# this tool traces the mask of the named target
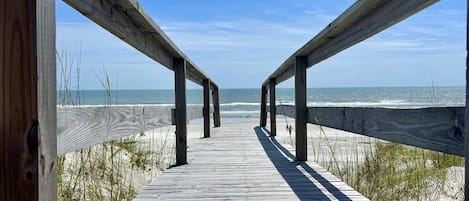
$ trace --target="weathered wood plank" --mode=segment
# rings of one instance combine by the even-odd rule
[[[261,127],[265,127],[267,122],[267,90],[265,86],[261,87],[261,108],[260,121],[260,125]]]
[[[369,200],[314,162],[293,162],[292,147],[288,145],[284,147],[274,138],[270,138],[267,130],[257,127],[253,124],[241,128],[235,124],[213,129],[211,138],[194,140],[188,150],[190,157],[188,165],[175,167],[166,170],[141,191],[134,200],[264,200]]]
[[[306,57],[302,56],[297,56],[295,62],[295,109],[296,113],[295,117],[295,128],[296,150],[296,160],[301,161],[307,161],[307,128],[306,121],[307,123],[306,105],[306,101],[307,97],[306,92],[306,76],[307,64]]]
[[[208,79],[204,81],[203,90],[203,100],[204,104],[203,108],[204,126],[204,137],[206,138],[210,137],[210,82]]]
[[[140,106],[75,106],[57,107],[57,150],[58,154],[63,154],[92,146],[101,143],[113,140],[165,126],[172,125],[173,119],[172,111],[171,107],[159,106]],[[187,111],[187,115],[188,121],[202,117],[202,108],[198,107],[189,107]]]
[[[427,7],[438,1],[438,0],[393,1],[379,0],[361,0],[356,2],[345,11],[319,33],[298,50],[279,66],[280,67],[265,80],[262,86],[268,86],[270,78],[276,78],[276,85],[294,76],[294,65],[296,56],[308,56],[308,68],[370,37],[401,21]]]
[[[275,87],[276,87],[275,83],[275,79],[271,79],[270,82],[270,88],[269,92],[270,96],[270,107],[269,105],[270,113],[270,135],[272,136],[276,136],[276,105],[275,107],[276,101],[276,92]]]
[[[0,50],[0,162],[0,200],[56,200],[56,176],[55,159],[56,155],[55,142],[56,119],[55,112],[55,22],[54,11],[56,2],[49,0],[40,1],[22,0],[16,1],[0,1],[0,8]]]
[[[183,59],[174,59],[173,64],[174,62],[174,67],[175,79],[174,77],[175,85],[175,93],[176,121],[176,165],[182,165],[187,163],[187,121],[186,88],[186,61]]]
[[[220,127],[221,123],[220,112],[219,93],[219,89],[218,86],[214,85],[210,85],[213,86],[214,86],[212,90],[213,107],[214,109],[213,113],[214,123],[214,127]]]
[[[465,106],[466,104],[465,113],[465,119],[464,117],[465,122],[469,122],[469,68],[469,0],[467,1],[466,2],[466,97]],[[464,140],[465,138],[464,146],[465,168],[465,177],[464,198],[465,200],[469,200],[469,126],[465,126],[464,129]]]
[[[463,134],[464,126],[464,108],[460,107],[443,107],[412,109],[365,108],[353,107],[308,107],[308,122],[315,124],[329,127],[351,132],[377,138],[427,149],[456,155],[460,156],[464,156],[464,138]],[[291,117],[295,117],[295,111],[293,106],[280,105],[279,108],[280,114]]]
[[[131,0],[103,0],[99,1],[93,0],[63,0],[68,4],[99,25],[141,52],[158,62],[169,69],[174,70],[172,62],[174,58],[184,58],[187,63],[187,78],[197,84],[202,85],[204,80],[209,78],[194,64],[188,58],[169,38],[163,31],[153,20],[140,5],[137,1]]]
[[[57,199],[57,166],[56,162],[57,154],[57,133],[56,94],[56,43],[55,0],[43,0],[41,1],[36,1],[36,23],[37,35],[36,39],[37,45],[37,62],[38,70],[37,74],[38,84],[38,120],[39,124],[38,145],[39,152],[38,153],[39,164],[38,181],[39,194],[38,200],[43,201],[51,201]]]

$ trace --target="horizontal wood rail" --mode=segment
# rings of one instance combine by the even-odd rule
[[[75,151],[101,143],[106,142],[139,133],[166,126],[173,125],[173,121],[172,108],[161,106],[90,106],[82,107],[79,106],[75,107],[58,107],[57,110],[57,152],[59,155]],[[187,107],[187,121],[203,117],[202,107]]]
[[[308,107],[307,118],[307,122],[318,125],[337,129],[390,141],[422,148],[456,155],[460,156],[464,156],[464,117],[465,107],[437,107],[413,109],[399,109],[377,108],[353,107]],[[295,106],[291,105],[279,105],[277,108],[277,114],[295,118]]]
[[[188,79],[202,86],[203,81],[210,78],[195,65],[170,39],[148,14],[138,2],[134,0],[102,0],[98,1],[94,0],[63,0],[68,4],[99,25],[141,52],[169,69],[174,71],[173,59],[182,59],[186,60],[187,66],[187,71],[186,75]],[[213,88],[218,86],[212,81],[210,81]]]
[[[417,0],[407,1],[399,0],[395,1],[383,0],[358,0],[325,28],[292,55],[285,61],[264,81],[263,86],[269,86],[269,79],[275,79],[277,85],[295,75],[294,67],[295,61],[297,56],[307,56],[307,67],[310,67],[374,35],[399,22],[438,1],[436,0]]]

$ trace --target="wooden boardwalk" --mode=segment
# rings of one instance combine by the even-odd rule
[[[189,146],[188,158],[190,164],[167,169],[164,173],[157,177],[139,193],[135,200],[139,201],[158,200],[369,200],[315,163],[311,162],[295,162],[291,151],[278,143],[275,139],[267,137],[268,131],[255,126],[240,128],[226,123],[223,127],[212,129],[212,138],[194,140]]]

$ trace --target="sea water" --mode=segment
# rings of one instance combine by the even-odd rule
[[[371,87],[369,88],[311,88],[307,89],[307,102],[308,106],[326,106],[331,107],[335,106],[350,107],[381,107],[394,108],[417,107],[431,107],[464,106],[465,102],[465,87]],[[74,100],[73,104],[86,105],[105,105],[110,103],[113,105],[156,105],[174,107],[174,91],[169,89],[165,90],[111,90],[109,93],[104,90],[92,90],[70,91],[69,92],[59,91],[57,96],[58,104],[64,104],[63,97],[69,97],[70,100]],[[260,114],[260,105],[261,89],[220,89],[219,93],[220,97],[220,110],[222,122],[239,122],[258,121]],[[288,88],[278,88],[276,92],[276,104],[294,105],[294,89]],[[201,89],[188,89],[186,93],[188,106],[202,106],[203,102],[203,95]],[[195,120],[194,123],[200,123],[202,120]],[[65,104],[70,104],[70,101],[65,101]]]

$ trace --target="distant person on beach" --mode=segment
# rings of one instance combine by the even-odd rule
[[[291,135],[292,129],[291,124],[288,128],[289,135]]]

